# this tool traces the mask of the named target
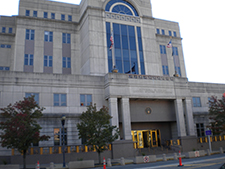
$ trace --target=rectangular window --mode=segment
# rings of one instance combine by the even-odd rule
[[[166,46],[164,45],[160,45],[160,53],[162,54],[166,54]]]
[[[71,58],[69,57],[63,57],[63,68],[71,68]]]
[[[44,18],[48,18],[48,12],[44,12],[43,15]]]
[[[68,21],[72,21],[72,15],[68,15]]]
[[[168,31],[169,36],[172,36],[172,32],[170,31]]]
[[[62,43],[65,43],[70,44],[71,39],[71,35],[67,33],[63,33],[62,36]]]
[[[1,65],[0,70],[1,71],[9,71],[11,69],[8,67],[2,67]]]
[[[80,97],[80,106],[90,106],[92,103],[92,95],[86,94],[81,94]]]
[[[33,95],[34,97],[34,99],[37,104],[39,104],[39,93],[25,93],[25,97],[27,98]]]
[[[33,55],[31,54],[25,54],[24,61],[24,65],[34,66],[33,65]]]
[[[202,123],[198,123],[196,124],[197,136],[200,137],[204,137],[205,135],[204,124]]]
[[[176,36],[177,38],[177,35],[175,31],[173,33],[175,38]]]
[[[156,29],[157,34],[160,34],[160,30],[158,29]]]
[[[45,31],[45,39],[44,37],[45,41],[49,42],[53,42],[53,32]]]
[[[30,16],[30,10],[26,10],[25,12],[25,16]]]
[[[174,56],[178,56],[178,48],[176,47],[172,47],[172,55]]]
[[[53,61],[52,56],[44,56],[44,67],[52,67],[52,65]]]
[[[1,44],[1,48],[11,48],[11,45]]]
[[[200,97],[194,97],[192,98],[193,100],[193,106],[196,107],[201,107],[201,104]]]
[[[65,20],[65,15],[63,14],[61,14],[61,20]]]
[[[176,73],[181,77],[181,71],[179,66],[176,66],[175,69]]]
[[[2,33],[6,33],[6,27],[2,27]]]
[[[34,40],[35,34],[35,30],[26,29],[26,40]]]
[[[169,70],[167,65],[163,65],[162,67],[163,71],[163,75],[169,75]]]
[[[63,130],[62,128],[55,128],[54,131],[54,146],[62,146],[63,144],[63,140],[64,142],[64,145],[67,145],[67,128],[64,128],[64,133],[63,134]],[[64,141],[63,139],[63,135],[64,134]]]
[[[51,19],[55,19],[55,13],[51,13]]]
[[[33,11],[33,17],[37,17],[37,11]]]
[[[8,33],[12,33],[13,29],[14,28],[10,27],[9,26]]]
[[[67,103],[66,94],[54,94],[54,106],[67,106]]]
[[[160,30],[162,31],[162,35],[165,35],[165,30],[164,29]]]

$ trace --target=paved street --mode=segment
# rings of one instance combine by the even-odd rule
[[[172,169],[182,168],[189,169],[219,169],[225,162],[225,154],[217,154],[219,155],[215,155],[202,157],[190,159],[182,159],[182,164],[185,166],[181,167],[178,167],[179,163],[179,161],[177,160],[172,160],[165,162],[159,162],[143,164],[131,164],[123,166],[118,166],[108,167],[106,168],[115,169],[123,169],[127,168],[132,169],[157,169],[161,168]],[[97,167],[99,168],[94,168],[97,169],[102,169],[102,167]]]

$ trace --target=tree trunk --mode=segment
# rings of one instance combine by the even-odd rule
[[[99,164],[101,164],[101,152],[98,152]]]
[[[23,150],[23,169],[26,169],[26,150]]]

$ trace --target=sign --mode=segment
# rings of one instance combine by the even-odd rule
[[[145,156],[143,157],[144,163],[148,163],[149,161],[149,156]]]
[[[200,157],[199,151],[195,151],[195,157]]]
[[[207,130],[205,131],[206,135],[211,135],[211,130]]]

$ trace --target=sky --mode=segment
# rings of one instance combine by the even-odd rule
[[[225,4],[225,0],[151,0],[153,17],[155,18],[178,22],[179,23],[181,36],[182,38],[183,52],[186,68],[187,77],[189,81],[196,82],[217,83],[221,83],[225,84],[225,77],[223,74],[223,67],[225,63],[225,54],[219,50],[223,50],[225,42],[225,26],[224,22],[225,10],[224,11]],[[0,15],[4,15],[9,16],[14,15],[18,15],[18,4],[19,0],[0,0]],[[53,0],[56,1],[77,4],[79,4],[81,0]]]

